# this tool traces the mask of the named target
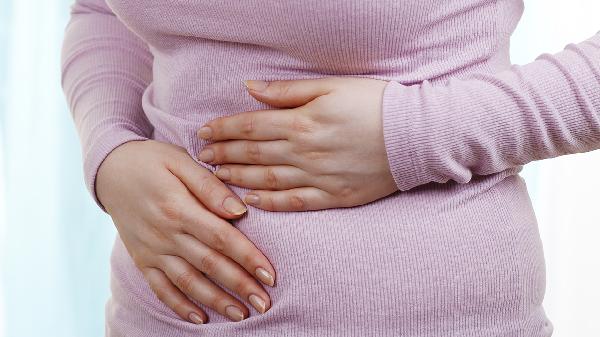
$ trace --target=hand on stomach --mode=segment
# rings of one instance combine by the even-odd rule
[[[184,320],[198,324],[208,322],[208,315],[193,302],[202,304],[231,320],[238,321],[249,317],[249,311],[246,305],[216,284],[217,282],[251,304],[260,312],[264,312],[271,307],[270,297],[257,280],[270,286],[274,285],[275,271],[267,258],[238,230],[225,220],[239,218],[246,210],[238,197],[232,192],[208,170],[200,166],[180,147],[151,140],[128,142],[118,147],[108,155],[99,169],[96,183],[98,198],[112,218],[117,228],[119,235],[136,266],[141,272],[158,298]]]

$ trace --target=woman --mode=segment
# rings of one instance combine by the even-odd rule
[[[107,336],[550,336],[553,329],[542,308],[545,284],[544,260],[534,212],[520,170],[527,162],[600,148],[600,35],[520,67],[509,65],[509,39],[523,11],[521,0],[481,1],[243,1],[239,2],[175,1],[78,0],[74,6],[63,49],[63,84],[82,142],[87,185],[98,202],[113,219],[119,232],[112,255],[112,296],[107,305]]]

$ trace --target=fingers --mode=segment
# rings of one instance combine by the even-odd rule
[[[297,211],[318,210],[337,207],[343,207],[339,201],[329,193],[314,187],[302,187],[281,191],[263,191],[259,190],[248,193],[244,199],[246,203],[260,209],[271,211]]]
[[[160,301],[164,303],[183,319],[196,324],[202,324],[208,321],[207,315],[192,302],[176,287],[173,284],[161,270],[154,268],[144,268],[142,271],[151,288]]]
[[[220,254],[199,242],[192,236],[185,234],[178,238],[178,244],[182,257],[200,271],[223,286],[234,292],[254,306],[258,312],[263,313],[269,309],[271,304],[270,299],[267,293],[254,278],[247,273],[244,269],[230,259]]]
[[[241,321],[249,316],[249,312],[245,305],[234,297],[223,290],[203,275],[190,264],[180,257],[168,255],[162,255],[159,260],[160,267],[165,273],[169,280],[182,292],[190,298],[214,310],[220,314],[234,321]]]
[[[222,164],[226,163],[276,165],[292,164],[293,156],[291,147],[291,143],[285,140],[269,141],[260,142],[258,141],[235,140],[215,143],[206,146],[199,154],[197,159],[212,164]]]
[[[236,194],[231,191],[224,183],[214,176],[214,174],[208,170],[197,165],[186,153],[186,157],[181,159],[176,162],[167,162],[168,167],[174,175],[183,182],[183,183],[206,208],[218,215],[224,218],[230,219],[237,218],[247,211],[245,206]]]
[[[339,78],[333,77],[324,77],[313,79],[287,80],[263,81],[251,80],[245,81],[248,91],[255,99],[273,106],[281,108],[297,107],[305,104],[320,96],[328,94],[335,86],[340,84]]]
[[[287,139],[287,133],[294,121],[293,110],[260,110],[244,112],[235,115],[218,118],[211,121],[198,130],[197,136],[203,139],[216,141],[242,139],[253,140],[274,140]]]
[[[183,220],[185,232],[189,233],[203,243],[217,252],[230,258],[252,275],[265,284],[273,287],[275,283],[275,271],[271,264],[261,251],[244,235],[236,228],[226,221],[201,207],[189,207],[189,215]]]
[[[252,165],[223,165],[214,173],[219,179],[229,184],[250,189],[271,190],[284,190],[301,187],[312,186],[311,176],[304,171],[293,166],[274,166]]]

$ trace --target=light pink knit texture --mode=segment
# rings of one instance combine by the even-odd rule
[[[96,170],[109,152],[126,141],[151,138],[183,146],[193,158],[206,143],[195,138],[195,131],[211,118],[270,107],[249,97],[242,84],[243,79],[294,79],[330,76],[362,76],[390,81],[384,92],[382,107],[385,143],[392,173],[401,192],[360,207],[296,213],[271,213],[251,208],[247,215],[234,223],[272,262],[279,275],[277,287],[269,290],[274,307],[262,316],[252,309],[251,317],[241,322],[231,322],[208,309],[210,323],[198,326],[183,321],[155,297],[117,237],[112,256],[112,296],[106,307],[107,337],[238,336],[379,336],[440,337],[551,336],[552,326],[544,314],[545,266],[536,220],[524,181],[519,174],[523,163],[600,148],[600,34],[524,66],[510,66],[508,41],[524,9],[521,0],[394,1],[390,0],[224,1],[194,0],[163,1],[79,0],[74,5],[63,48],[63,85],[81,139],[86,182],[93,195]],[[232,187],[241,196],[247,189]],[[213,171],[216,167],[198,162]]]

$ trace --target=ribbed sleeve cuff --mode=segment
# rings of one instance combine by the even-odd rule
[[[83,152],[84,174],[85,181],[88,189],[98,206],[106,213],[106,210],[99,200],[96,191],[96,187],[95,185],[97,173],[100,166],[105,159],[114,149],[123,144],[130,141],[136,141],[147,140],[148,138],[141,136],[130,130],[124,129],[111,129],[94,138],[94,142],[87,147],[87,151]]]
[[[411,146],[413,125],[413,113],[410,102],[407,101],[407,95],[410,91],[410,87],[406,87],[395,81],[389,81],[384,90],[382,104],[382,116],[385,146],[391,172],[398,188],[401,191],[405,191],[421,184],[421,171],[416,158],[417,155],[415,147]]]
[[[491,114],[484,114],[482,108],[489,99],[485,91],[474,91],[482,94],[480,99],[475,97],[473,91],[466,87],[471,84],[465,81],[457,80],[448,85],[434,85],[426,81],[418,85],[404,86],[397,82],[390,81],[383,92],[382,114],[385,144],[391,172],[399,189],[403,191],[431,182],[446,183],[451,180],[460,183],[468,183],[473,175],[472,169],[485,165],[497,156],[495,150],[499,125]],[[488,173],[499,172],[488,169]]]

